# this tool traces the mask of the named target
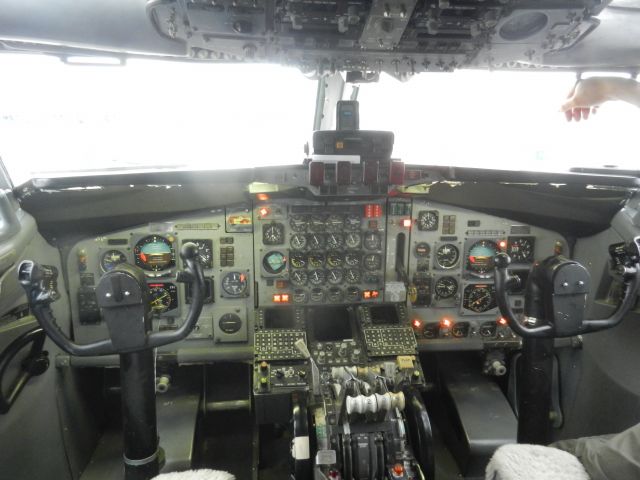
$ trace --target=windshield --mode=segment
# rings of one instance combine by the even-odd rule
[[[155,169],[221,169],[302,163],[305,145],[312,132],[317,83],[304,77],[298,70],[272,65],[222,65],[152,60],[131,60],[123,67],[65,65],[53,57],[0,55],[4,89],[0,90],[0,155],[15,185],[34,177]],[[405,84],[383,74],[379,82],[360,86],[360,128],[394,131],[396,140],[393,156],[409,163],[556,171],[572,167],[612,165],[637,168],[635,133],[640,122],[640,110],[621,103],[607,104],[588,122],[568,123],[557,110],[576,78],[571,73],[458,71],[454,73],[420,74]],[[346,86],[344,98],[348,98],[352,87]]]

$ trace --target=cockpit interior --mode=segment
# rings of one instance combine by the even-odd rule
[[[635,78],[640,59],[629,41],[615,44],[617,56],[608,55],[617,29],[640,41],[638,2],[409,0],[157,0],[76,5],[69,1],[32,2],[0,0],[0,53],[86,59],[156,57],[161,61],[212,63],[267,62],[293,66],[318,85],[313,132],[297,164],[225,169],[155,169],[89,172],[32,176],[17,184],[7,167],[0,174],[0,480],[435,480],[637,479],[629,472],[597,477],[583,461],[587,454],[554,447],[568,440],[620,434],[640,423],[640,385],[635,367],[640,359],[640,172],[635,168],[575,168],[564,171],[409,163],[393,153],[398,131],[360,129],[366,110],[346,86],[375,82],[382,73],[404,82],[416,75],[449,75],[457,69],[612,71]],[[629,450],[630,464],[640,465],[640,451]],[[280,131],[279,142],[301,142]]]

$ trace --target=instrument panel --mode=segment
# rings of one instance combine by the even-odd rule
[[[260,234],[255,236],[255,259],[259,263],[260,285],[259,306],[285,304],[337,304],[381,301],[384,287],[385,213],[386,201],[373,203],[356,202],[331,204],[312,202],[290,202],[258,204],[254,209],[255,229]]]
[[[406,308],[402,321],[413,328],[419,349],[480,349],[495,346],[519,346],[519,340],[499,317],[493,277],[493,258],[497,252],[506,252],[512,257],[511,271],[525,281],[533,262],[564,251],[567,242],[555,232],[485,214],[415,198],[380,198],[372,200],[320,202],[302,199],[282,199],[230,206],[198,216],[172,219],[81,241],[72,248],[67,264],[72,300],[72,314],[77,341],[94,341],[107,335],[96,302],[94,288],[100,276],[123,262],[138,266],[146,273],[156,329],[176,329],[186,315],[191,296],[189,289],[176,281],[176,274],[183,266],[178,253],[184,242],[196,242],[207,283],[206,303],[198,326],[179,348],[203,348],[253,344],[256,313],[264,308],[281,307],[292,310],[322,306],[362,306],[392,303]],[[509,297],[513,310],[522,312],[524,306],[523,288]]]

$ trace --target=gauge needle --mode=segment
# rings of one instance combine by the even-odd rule
[[[483,295],[483,296],[479,298],[471,304],[476,305],[481,302],[486,298],[489,298],[489,295]]]

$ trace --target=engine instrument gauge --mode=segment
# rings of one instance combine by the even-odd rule
[[[366,254],[363,258],[363,263],[366,270],[372,271],[379,270],[382,265],[382,260],[381,255],[377,254]]]
[[[225,293],[229,296],[234,297],[238,297],[246,295],[248,286],[248,282],[247,275],[243,273],[239,272],[228,272],[222,279],[222,288]]]
[[[379,250],[381,247],[381,239],[379,233],[374,231],[368,231],[364,236],[363,243],[364,247],[368,250]]]
[[[360,230],[361,224],[361,218],[359,215],[355,214],[350,214],[346,217],[345,222],[345,228],[348,230],[355,231]]]
[[[304,270],[296,270],[291,273],[290,279],[293,284],[300,286],[306,285],[306,284],[308,280],[308,275],[306,271]]]
[[[175,266],[175,254],[172,242],[160,235],[150,235],[139,240],[134,248],[134,254],[135,264],[145,270],[157,272],[171,268]]]
[[[351,286],[353,287],[348,287],[346,290],[346,300],[351,303],[356,302],[360,300],[360,290],[356,287]]]
[[[301,215],[292,215],[289,222],[291,229],[295,232],[304,232],[307,230],[308,222],[306,217]]]
[[[324,284],[326,280],[326,276],[325,271],[320,269],[316,269],[309,272],[309,283],[313,285],[322,285]]]
[[[344,260],[343,259],[343,255],[339,252],[334,252],[328,252],[326,260],[327,264],[331,267],[338,267],[342,266]]]
[[[325,258],[324,254],[320,253],[310,253],[308,256],[308,266],[312,268],[320,268],[324,266]]]
[[[418,222],[417,220],[418,229],[422,231],[434,231],[438,229],[439,217],[438,211],[431,210],[429,211],[420,211],[418,214]]]
[[[430,253],[430,247],[428,243],[424,242],[421,242],[415,245],[415,255],[418,257],[422,258],[427,257]]]
[[[441,299],[447,299],[455,296],[458,290],[458,283],[454,277],[449,276],[445,276],[440,278],[435,282],[434,289],[437,297]]]
[[[327,279],[328,283],[334,285],[338,285],[342,283],[344,275],[343,276],[343,271],[340,269],[332,269],[328,271]]]
[[[100,263],[101,267],[104,272],[108,272],[112,270],[119,264],[127,262],[127,257],[123,252],[113,249],[115,250],[109,250],[102,254],[100,259]]]
[[[534,260],[534,255],[535,237],[510,237],[508,240],[508,253],[514,263],[532,263]]]
[[[340,288],[336,287],[331,287],[328,291],[328,301],[332,303],[338,303],[342,301],[344,297],[344,293],[343,292]]]
[[[278,251],[269,251],[263,258],[262,264],[266,272],[274,275],[282,273],[286,269],[287,263],[287,259],[283,253]]]
[[[454,245],[450,243],[446,243],[439,246],[436,251],[435,256],[435,262],[437,267],[441,269],[450,269],[455,267],[458,263],[460,255],[459,249]]]
[[[361,262],[361,258],[360,254],[356,253],[347,253],[345,256],[345,264],[351,267],[355,267],[359,266]]]
[[[312,215],[309,223],[309,227],[312,231],[317,232],[322,232],[325,230],[326,226],[324,217],[321,215]]]
[[[326,227],[327,231],[332,232],[341,232],[344,227],[344,219],[342,215],[336,214],[330,214],[326,221]]]
[[[290,246],[293,248],[298,250],[302,250],[306,247],[307,243],[307,239],[305,235],[300,233],[295,233],[290,239]]]
[[[325,241],[323,235],[315,233],[309,235],[307,240],[309,248],[313,250],[318,250],[323,248],[325,244]]]
[[[344,245],[344,238],[341,234],[335,233],[331,233],[327,235],[326,240],[327,248],[330,249],[334,250],[339,249]]]
[[[262,226],[263,245],[280,245],[284,243],[284,225],[281,223],[273,222]]]
[[[307,292],[303,289],[295,289],[292,296],[293,302],[293,303],[298,304],[302,304],[307,302],[308,296]]]
[[[162,314],[177,308],[178,304],[177,289],[176,285],[172,283],[155,283],[151,284],[148,284],[150,295],[150,305],[151,311],[155,314]]]
[[[478,284],[469,285],[465,288],[464,292],[463,307],[468,310],[478,313],[482,313],[490,310],[496,308],[497,305],[495,297],[495,289],[494,285]]]
[[[291,266],[294,268],[305,268],[307,264],[307,258],[305,254],[302,252],[296,251],[290,253],[290,258],[289,258]]]
[[[209,239],[191,239],[189,240],[183,240],[183,244],[190,242],[196,244],[198,248],[198,259],[200,263],[204,269],[209,269],[213,268],[213,241]]]
[[[346,246],[350,249],[357,249],[361,246],[362,240],[360,233],[356,232],[350,232],[346,234],[345,238],[345,242]]]
[[[360,283],[362,277],[361,272],[359,269],[351,268],[345,270],[345,278],[347,283],[354,284]]]
[[[480,240],[472,245],[468,252],[467,263],[467,269],[473,273],[483,275],[493,270],[494,264],[494,258],[498,251],[498,248],[495,242],[488,240]]]
[[[319,303],[323,301],[324,299],[324,292],[322,288],[317,287],[312,289],[311,288],[310,297],[311,301],[315,303]]]

